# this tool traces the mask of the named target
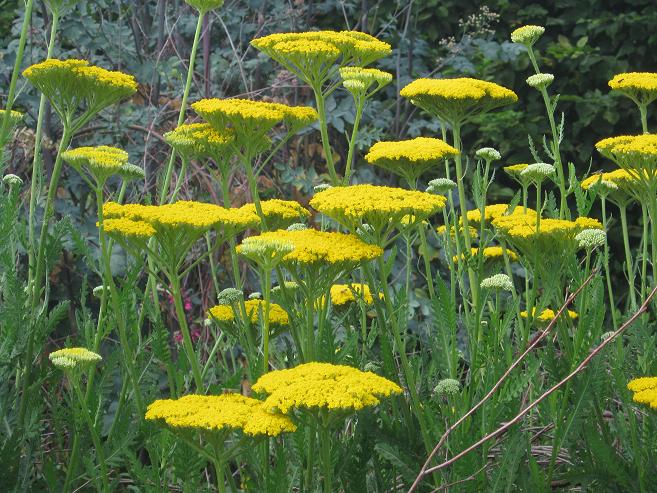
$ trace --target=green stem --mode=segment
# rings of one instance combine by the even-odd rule
[[[308,428],[308,442],[306,460],[306,466],[303,492],[310,492],[312,487],[315,458],[316,432],[316,423],[313,422]]]
[[[433,277],[431,269],[428,245],[424,224],[419,224],[419,232],[422,254],[427,281],[429,296],[432,301],[435,297],[435,291]]]
[[[355,150],[355,143],[358,133],[364,106],[364,101],[361,97],[356,100],[356,111],[353,128],[349,142],[349,146],[347,159],[343,183],[345,186],[349,184],[353,162],[353,158]]]
[[[6,136],[9,126],[10,113],[15,99],[16,88],[22,62],[27,39],[28,29],[30,25],[34,0],[27,0],[25,7],[25,11],[14,65],[6,100],[5,111],[0,130],[0,136]],[[0,171],[0,176],[4,174],[4,162],[5,158],[4,153],[4,142],[0,142]]]
[[[610,261],[608,241],[607,243],[606,241],[604,249],[605,260],[604,264],[605,270],[605,274],[610,306],[612,318],[613,327],[618,327],[617,323],[616,310],[609,266]],[[603,231],[608,232],[606,205],[606,198],[603,194],[601,198],[601,202],[603,225]]]
[[[86,405],[86,401],[79,387],[79,383],[71,380],[71,385],[77,397],[81,412],[89,429],[92,441],[96,450],[96,457],[100,468],[100,472],[102,487],[102,491],[109,492],[110,488],[108,480],[108,474],[104,451],[100,438],[97,432]]]
[[[628,285],[630,296],[631,308],[634,309],[637,305],[635,289],[635,284],[634,269],[632,257],[632,253],[630,248],[627,217],[627,206],[624,202],[622,205],[619,205],[623,238],[623,244],[624,244],[626,268],[628,281]]]
[[[648,209],[642,202],[641,206],[642,210],[642,223],[643,227],[642,232],[642,254],[641,277],[641,299],[645,298],[647,287],[647,267],[648,253],[647,253],[649,238],[649,229]]]
[[[638,104],[638,105],[640,112],[641,117],[642,131],[645,135],[649,133],[648,129],[647,120],[647,105],[643,104]]]
[[[170,272],[170,279],[175,310],[183,338],[183,346],[192,370],[195,385],[198,392],[205,394],[205,389],[203,383],[202,374],[199,362],[193,347],[193,345],[182,300],[181,288],[179,276],[176,272]]]
[[[177,123],[178,127],[184,122],[187,103],[191,87],[194,70],[196,54],[202,29],[204,14],[199,12],[193,43],[191,50],[189,63],[186,80]],[[173,167],[174,166],[176,153],[172,151],[169,159],[165,173],[165,179],[160,190],[159,202],[163,203],[170,184]]]
[[[331,146],[329,140],[324,95],[321,90],[321,85],[313,85],[312,88],[314,92],[316,101],[319,119],[322,144],[331,181],[331,185],[336,186],[340,184],[340,181],[335,170]]]
[[[319,432],[320,450],[323,473],[323,489],[324,493],[333,493],[332,484],[332,480],[333,470],[331,458],[331,434],[328,425],[325,423],[321,423]]]
[[[41,155],[43,124],[45,113],[46,96],[42,94],[40,98],[39,109],[35,134],[35,143],[33,153],[34,153],[32,167],[28,223],[28,263],[29,267],[28,272],[29,279],[28,284],[32,281],[31,277],[34,269],[35,253],[36,246],[34,242],[35,215],[37,199],[39,194],[38,186],[41,182],[42,177],[41,168]],[[55,40],[59,22],[59,14],[58,10],[53,10],[50,35],[46,59],[50,59],[54,50]]]
[[[265,267],[263,274],[263,289],[264,309],[262,325],[263,325],[263,374],[267,374],[269,367],[269,350],[270,328],[270,323],[269,319],[270,311],[271,285],[271,268]]]

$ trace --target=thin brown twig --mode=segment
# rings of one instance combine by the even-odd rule
[[[631,317],[606,339],[594,349],[589,354],[576,368],[559,382],[553,386],[536,399],[528,406],[511,420],[493,432],[488,434],[472,445],[459,453],[450,459],[425,471],[425,475],[432,473],[449,466],[480,446],[487,441],[499,435],[521,420],[526,414],[566,383],[584,370],[591,360],[618,336],[624,332],[634,321],[646,312],[652,299],[657,293],[657,285],[651,292],[640,307]]]
[[[585,286],[589,284],[597,272],[595,268],[578,289],[569,296],[548,325],[531,343],[525,350],[509,367],[485,396],[452,425],[448,427],[428,457],[407,493],[412,493],[415,491],[426,474],[431,461],[441,448],[453,430],[481,407],[497,390],[503,383],[510,374],[524,359],[552,330],[560,316],[580,293]]]

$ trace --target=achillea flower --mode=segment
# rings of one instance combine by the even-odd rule
[[[310,212],[299,203],[295,201],[291,201],[278,199],[272,199],[259,202],[269,230],[281,229],[286,228],[292,224],[297,223],[301,220],[310,217]],[[250,203],[239,208],[252,214],[256,214],[255,204]]]
[[[343,82],[343,86],[356,97],[369,97],[392,81],[392,74],[377,69],[357,67],[341,67],[339,72]],[[376,85],[369,94],[368,92],[373,85]]]
[[[528,186],[528,181],[525,177],[521,177],[521,173],[530,165],[526,163],[518,163],[520,164],[509,165],[502,168],[508,175],[519,183],[523,186]]]
[[[20,123],[24,117],[24,114],[18,111],[10,110],[9,115],[8,129],[11,129]],[[7,111],[3,109],[0,109],[0,126],[7,113]]]
[[[337,62],[340,66],[353,65],[361,67],[390,54],[392,50],[390,45],[364,33],[349,31],[336,32],[332,31],[315,31],[313,32],[287,33],[278,33],[258,38],[251,41],[251,45],[266,54],[297,75],[300,79],[309,84],[315,84],[317,77],[328,73],[331,66]]]
[[[81,175],[85,172],[91,175],[100,184],[104,183],[106,179],[113,175],[121,172],[121,168],[128,162],[128,153],[121,149],[115,147],[103,146],[97,147],[81,147],[69,150],[62,153],[62,159],[77,170]]]
[[[657,98],[657,73],[639,72],[632,72],[628,73],[623,73],[615,75],[608,83],[611,89],[625,95],[640,105],[645,105],[649,104]]]
[[[226,323],[231,323],[235,321],[235,313],[232,304],[220,304],[213,307],[208,310],[208,317],[213,320]],[[265,313],[266,301],[259,299],[250,299],[245,302],[246,313],[251,324],[257,324]],[[281,306],[275,303],[269,303],[269,323],[276,325],[281,325],[285,326],[289,324],[289,315]]]
[[[510,204],[491,204],[484,207],[484,222],[489,223],[499,217],[510,215],[535,215],[536,213],[534,210],[529,208],[525,211],[522,206],[517,206],[512,209],[514,210],[509,210]],[[475,226],[481,223],[481,209],[474,209],[467,212],[467,216],[468,224]]]
[[[504,249],[499,246],[494,246],[492,247],[485,247],[481,252],[482,257],[487,260],[496,260],[504,258]],[[510,261],[518,261],[518,255],[513,251],[509,249],[505,250]],[[471,248],[471,252],[470,257],[474,257],[479,256],[480,252],[478,248]],[[453,256],[453,262],[457,262],[465,258],[464,254],[461,254],[460,258],[457,256]]]
[[[249,211],[236,208],[229,209],[216,205],[190,201],[179,201],[175,203],[157,206],[151,206],[136,204],[119,205],[111,202],[104,204],[103,209],[104,217],[113,219],[123,218],[135,221],[148,223],[155,231],[156,235],[166,237],[170,239],[175,232],[181,233],[183,239],[189,237],[196,238],[211,229],[223,229],[224,233],[233,235],[259,223],[259,218]]]
[[[389,226],[394,227],[401,225],[401,220],[406,216],[413,216],[418,223],[439,212],[445,207],[446,201],[445,197],[422,192],[382,186],[366,185],[355,185],[342,187],[333,187],[317,194],[310,200],[310,205],[323,214],[337,221],[353,232],[364,223],[371,225],[375,231],[382,231]]]
[[[10,187],[19,187],[23,185],[23,180],[18,176],[14,174],[8,174],[4,176],[3,175],[2,182]]]
[[[321,410],[351,412],[380,404],[380,398],[402,393],[402,389],[394,382],[369,372],[364,372],[349,366],[313,362],[300,365],[291,369],[274,371],[261,376],[252,388],[255,392],[269,394],[264,402],[267,409],[287,413],[293,410],[317,411]]]
[[[536,184],[541,183],[545,178],[549,177],[554,176],[555,172],[555,167],[547,163],[533,163],[525,167],[520,173],[520,177]]]
[[[193,159],[198,160],[210,158],[219,161],[223,161],[226,155],[229,147],[234,141],[234,134],[231,129],[225,128],[217,130],[207,123],[195,123],[191,124],[182,124],[175,129],[164,134],[165,141],[170,145],[185,159]]]
[[[157,400],[150,404],[145,415],[145,419],[160,422],[175,430],[195,430],[203,432],[234,431],[240,431],[249,436],[277,436],[284,432],[295,432],[296,427],[289,418],[280,414],[268,412],[267,408],[262,401],[233,393],[227,393],[216,396],[194,395],[187,395],[177,399]]]
[[[536,321],[543,323],[549,323],[555,318],[556,314],[552,309],[546,309],[541,312],[537,317],[536,314],[536,310],[535,306],[532,310],[532,313]],[[567,315],[568,319],[574,320],[578,318],[578,314],[572,310],[568,310],[561,315]],[[523,310],[520,314],[522,318],[528,318],[528,312]]]
[[[434,193],[440,195],[446,195],[456,188],[457,184],[453,180],[445,178],[437,178],[430,181],[429,182],[425,192],[429,193]]]
[[[460,393],[461,389],[461,385],[459,381],[454,379],[443,379],[438,383],[434,389],[434,394],[437,396],[454,396]]]
[[[271,232],[266,232],[254,238],[273,239],[279,239],[293,244],[295,249],[283,258],[283,264],[322,265],[356,266],[362,262],[372,260],[383,254],[383,250],[379,247],[365,243],[353,235],[334,232],[324,232],[311,229],[297,231],[280,230]]]
[[[458,228],[450,227],[448,232],[447,225],[442,225],[436,228],[436,232],[440,235],[445,235],[449,232],[451,238],[454,239],[457,233],[462,235],[465,232],[461,224]],[[475,239],[478,238],[478,230],[470,225],[468,227],[471,239]]]
[[[128,163],[124,163],[120,168],[118,172],[122,179],[127,181],[138,180],[143,180],[145,177],[145,173],[144,169],[139,166]]]
[[[228,305],[239,302],[243,297],[243,293],[241,290],[234,288],[224,288],[217,296],[218,304],[223,305]]]
[[[474,116],[508,104],[515,103],[518,99],[517,95],[511,90],[494,83],[470,78],[455,78],[453,79],[418,79],[412,82],[402,89],[400,94],[411,101],[411,103],[421,108],[441,120],[456,124],[464,123]]]
[[[545,31],[545,28],[543,26],[533,25],[526,25],[514,30],[511,34],[511,41],[515,43],[523,44],[527,46],[532,46],[542,35]]]
[[[49,360],[57,367],[63,370],[79,370],[88,368],[98,363],[102,358],[100,355],[85,348],[79,347],[75,347],[71,348],[66,348],[49,353]]]
[[[624,169],[650,171],[654,172],[657,165],[657,134],[643,134],[635,136],[622,136],[607,138],[596,143],[596,147],[599,152],[605,156],[611,159]]]
[[[549,73],[538,73],[540,74],[535,74],[531,76],[526,79],[526,83],[531,87],[539,90],[547,88],[554,80],[554,75]]]
[[[452,158],[460,152],[442,140],[435,138],[418,137],[410,140],[386,142],[379,142],[373,145],[365,156],[365,160],[370,164],[378,166],[405,178],[411,185],[415,184],[417,178],[444,159]]]
[[[128,240],[132,242],[144,242],[156,234],[156,230],[148,222],[132,220],[124,217],[112,218],[104,219],[103,224],[104,232],[114,237]]]
[[[285,256],[294,250],[294,245],[289,241],[278,238],[265,238],[258,236],[252,236],[244,239],[240,245],[236,249],[238,254],[245,256],[254,262],[262,269],[269,271],[273,270],[282,260]]]
[[[657,409],[657,377],[642,377],[631,380],[627,385],[628,390],[633,391],[633,400],[634,402],[648,406],[653,409]]]
[[[330,293],[331,303],[335,306],[340,306],[357,301],[358,299],[362,299],[367,305],[371,305],[374,301],[371,291],[369,286],[364,284],[351,284],[347,285],[343,284],[334,284],[330,289]],[[379,297],[383,298],[383,293],[379,293]]]
[[[185,2],[200,12],[202,15],[212,10],[221,8],[223,6],[224,0],[185,0]]]
[[[226,128],[232,129],[236,138],[242,141],[246,138],[250,141],[264,138],[269,131],[279,124],[284,124],[289,133],[294,133],[304,127],[309,125],[318,119],[317,113],[312,107],[292,106],[276,103],[256,101],[244,99],[203,99],[192,104],[193,109],[214,128],[222,131]]]
[[[600,248],[606,244],[607,236],[604,230],[597,229],[585,229],[576,235],[575,239],[578,243],[579,248],[589,251],[589,252],[596,248]]]
[[[638,172],[630,172],[624,169],[618,169],[611,172],[597,173],[593,174],[582,181],[580,185],[585,190],[591,190],[596,189],[598,193],[609,197],[613,202],[622,204],[628,202],[634,198],[640,198],[642,188],[638,174]]]
[[[506,291],[513,292],[514,288],[513,282],[511,278],[506,274],[496,274],[481,281],[480,286],[482,289],[486,289],[500,291]]]
[[[496,161],[501,159],[501,155],[499,151],[493,148],[489,147],[484,147],[477,150],[475,154],[477,158],[487,161]]]
[[[94,114],[109,106],[134,94],[138,87],[134,77],[120,72],[106,70],[102,68],[89,65],[88,61],[72,59],[62,60],[52,58],[31,66],[24,70],[23,75],[49,99],[53,107],[64,121],[71,121],[78,110],[85,110],[84,116],[77,123],[82,123]]]

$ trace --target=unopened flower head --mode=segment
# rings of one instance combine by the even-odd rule
[[[520,172],[520,177],[525,178],[535,183],[541,183],[545,178],[553,176],[555,172],[555,167],[547,163],[533,163],[535,164],[530,164],[526,167]]]
[[[2,181],[7,185],[10,187],[18,187],[22,186],[23,182],[21,178],[14,174],[8,174],[3,177]]]
[[[484,147],[476,151],[475,155],[480,159],[487,161],[496,161],[501,159],[501,154],[496,149],[489,147]]]
[[[490,277],[483,279],[480,284],[481,288],[484,289],[513,292],[514,288],[513,282],[510,277],[506,274],[497,274]]]
[[[294,250],[294,243],[281,238],[256,236],[245,238],[237,248],[237,253],[245,256],[264,268],[268,269],[272,269],[282,260],[284,256],[290,253]]]
[[[145,179],[145,172],[143,168],[139,166],[129,163],[125,163],[119,168],[118,173],[124,180],[129,181],[137,180],[141,180]]]
[[[286,228],[289,231],[300,231],[308,229],[307,225],[303,223],[294,223],[292,224]]]
[[[324,183],[323,184],[319,184],[313,187],[313,191],[316,193],[332,188],[332,185]]]
[[[234,303],[238,303],[243,297],[243,293],[241,290],[234,288],[226,288],[217,294],[217,303],[220,305],[230,305]]]
[[[447,378],[449,379],[444,379],[439,382],[434,389],[434,394],[437,396],[454,396],[459,394],[461,390],[461,385],[459,381],[455,379]]]
[[[535,74],[527,78],[526,81],[529,86],[533,88],[539,89],[546,88],[554,81],[554,75],[549,73],[538,73],[540,74]]]
[[[343,86],[351,92],[355,94],[363,94],[370,89],[372,85],[376,84],[375,91],[392,82],[392,74],[377,69],[357,67],[343,67],[339,69],[340,75],[343,81]]]
[[[100,355],[85,348],[79,347],[75,347],[71,348],[66,348],[49,353],[49,360],[57,367],[64,370],[84,369],[92,366],[103,359]]]
[[[429,181],[428,186],[425,191],[428,193],[432,193],[440,195],[447,195],[458,186],[453,180],[446,178],[437,178]]]
[[[101,285],[94,287],[92,291],[93,296],[100,299],[104,294],[106,289],[104,285]]]
[[[606,235],[605,231],[598,229],[585,229],[576,235],[575,239],[578,243],[580,249],[591,251],[597,248],[603,247],[606,243]]]
[[[262,293],[257,291],[250,293],[248,297],[249,300],[258,300],[262,299]]]
[[[526,25],[514,30],[511,34],[511,41],[515,43],[523,44],[527,46],[532,46],[542,35],[545,31],[545,27],[534,25]]]

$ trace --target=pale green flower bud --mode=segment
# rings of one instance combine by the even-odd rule
[[[218,304],[223,305],[228,305],[239,302],[243,297],[243,293],[241,290],[234,288],[226,288],[220,292],[217,296],[217,300]]]
[[[300,231],[308,229],[307,225],[306,225],[302,223],[294,223],[287,227],[287,231]]]
[[[458,380],[447,378],[449,379],[444,379],[439,382],[434,389],[434,394],[437,396],[452,396],[456,395],[460,392],[461,388],[461,384]]]
[[[4,176],[2,180],[5,184],[11,188],[14,187],[19,187],[23,185],[23,181],[21,178],[14,174],[8,174]]]
[[[527,84],[531,87],[536,89],[547,88],[554,80],[554,75],[549,73],[540,73],[531,76],[526,79]]]
[[[480,285],[482,289],[486,289],[512,292],[514,288],[513,283],[511,279],[508,275],[504,274],[497,274],[490,277],[486,278],[481,281]]]
[[[441,195],[446,195],[458,186],[456,183],[450,179],[444,178],[438,178],[430,181],[429,181],[427,189],[426,187],[426,192]]]
[[[262,299],[262,294],[259,292],[252,292],[248,297],[249,300]]]
[[[495,161],[501,159],[501,154],[496,149],[489,147],[485,147],[476,151],[475,155],[479,158],[486,161]]]
[[[545,27],[534,25],[526,25],[514,30],[511,34],[511,41],[515,43],[523,44],[527,46],[532,46],[542,35],[545,31]]]
[[[537,183],[541,182],[546,178],[554,175],[555,171],[554,166],[547,163],[536,163],[528,165],[525,169],[523,169],[520,174],[520,177],[528,179]]]
[[[576,235],[575,239],[578,243],[579,248],[584,250],[591,251],[597,248],[604,246],[606,243],[606,235],[605,231],[598,229],[585,229]]]

